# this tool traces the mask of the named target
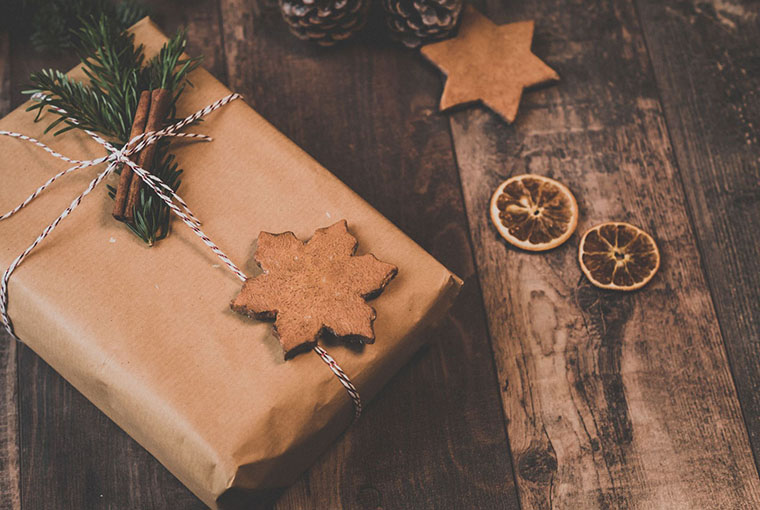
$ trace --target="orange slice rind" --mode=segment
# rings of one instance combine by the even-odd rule
[[[584,233],[579,244],[579,262],[582,270],[593,285],[602,288],[629,291],[643,287],[650,281],[659,268],[660,262],[660,254],[654,239],[647,233],[635,226],[622,222],[607,222],[593,227]]]
[[[531,251],[543,251],[552,249],[564,243],[573,233],[577,225],[578,217],[578,206],[575,198],[568,188],[555,180],[538,175],[524,174],[509,178],[498,187],[492,196],[490,207],[491,220],[503,238],[512,245]]]

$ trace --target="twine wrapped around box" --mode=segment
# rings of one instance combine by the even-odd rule
[[[218,509],[220,497],[232,489],[261,490],[288,487],[346,430],[357,410],[333,371],[324,370],[325,362],[348,373],[366,404],[429,338],[422,332],[446,313],[463,283],[388,220],[247,105],[235,99],[202,124],[203,133],[214,138],[213,144],[184,144],[176,150],[177,163],[190,171],[183,175],[183,199],[203,222],[203,228],[246,275],[256,275],[252,256],[257,233],[292,230],[299,240],[343,217],[351,219],[351,232],[363,250],[399,267],[399,275],[372,305],[378,311],[374,329],[377,340],[370,348],[322,341],[331,358],[300,355],[286,362],[270,325],[251,321],[229,309],[230,299],[240,291],[240,279],[199,243],[191,228],[175,228],[171,235],[150,249],[113,219],[113,202],[104,194],[92,193],[14,273],[7,286],[12,298],[7,309],[16,333],[27,345],[156,458],[207,505]],[[29,225],[48,226],[97,175],[85,169],[58,180],[21,213],[0,223],[0,267],[8,267],[31,240]],[[0,135],[0,210],[10,209],[60,170],[49,155],[31,144]],[[190,74],[192,84],[177,102],[177,111],[194,112],[232,92],[200,67]],[[55,139],[56,152],[81,155],[68,166],[102,157],[103,146],[79,129]],[[53,146],[23,105],[0,121],[0,130],[25,133]],[[167,39],[147,18],[130,29],[148,57],[156,54]],[[192,220],[181,203],[173,199],[178,208]],[[85,78],[80,68],[71,77]]]
[[[71,159],[55,151],[43,143],[31,137],[12,131],[0,130],[0,134],[32,143],[56,157],[75,165],[52,177],[14,209],[0,216],[0,221],[11,217],[29,204],[59,178],[65,175],[87,167],[108,163],[107,168],[93,179],[88,187],[36,238],[34,242],[17,257],[4,272],[0,286],[0,318],[7,332],[15,338],[11,320],[8,315],[8,283],[13,272],[34,249],[70,214],[78,207],[84,197],[93,190],[121,164],[128,165],[132,170],[217,256],[241,281],[245,282],[248,277],[239,268],[200,228],[201,223],[195,216],[182,198],[178,195],[158,177],[146,171],[129,158],[164,137],[181,137],[211,141],[212,138],[201,134],[181,133],[181,129],[242,96],[234,93],[224,97],[165,129],[155,132],[147,132],[137,135],[119,150],[94,132],[84,129],[86,133],[109,152],[108,156],[85,161]],[[324,349],[317,345],[313,349],[329,367],[345,388],[354,405],[356,420],[361,415],[362,407],[360,395],[350,379],[335,361]],[[38,97],[37,100],[44,101],[45,97]],[[76,124],[76,120],[69,118],[71,122]],[[58,109],[60,113],[67,114],[62,110]]]

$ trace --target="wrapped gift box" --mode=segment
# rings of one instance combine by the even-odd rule
[[[112,203],[103,187],[86,197],[81,206],[54,231],[17,270],[10,282],[10,314],[17,336],[141,444],[207,504],[215,507],[220,496],[231,488],[261,489],[287,486],[351,424],[354,409],[343,386],[316,354],[302,354],[286,362],[270,323],[258,322],[230,311],[229,305],[242,283],[176,218],[171,236],[150,249],[111,218]],[[369,252],[399,268],[399,274],[380,297],[370,303],[377,311],[375,343],[360,349],[339,343],[324,346],[351,378],[365,401],[371,398],[422,344],[421,330],[447,311],[462,282],[242,101],[234,101],[189,130],[213,136],[213,143],[176,143],[173,150],[185,172],[180,193],[203,223],[204,230],[249,276],[258,272],[252,256],[259,231],[291,231],[306,240],[315,230],[345,218],[359,242],[359,253]],[[64,177],[19,214],[0,223],[0,267],[5,268],[85,187],[102,166]],[[0,211],[10,210],[66,164],[30,144],[0,136]],[[72,158],[89,159],[104,155],[103,148],[78,130],[56,137],[41,134],[48,122],[35,123],[25,104],[0,121],[0,128],[32,135]],[[228,94],[229,90],[201,68],[189,77],[195,86],[187,89],[178,105],[178,115],[187,115]],[[154,54],[167,39],[147,18],[133,27],[137,42],[145,45],[147,56]]]

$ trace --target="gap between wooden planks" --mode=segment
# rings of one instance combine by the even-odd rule
[[[593,5],[570,5],[557,0],[534,4],[514,4],[508,9],[490,1],[485,12],[497,22],[537,19],[533,50],[561,74],[560,85],[526,94],[516,124],[508,127],[484,109],[467,109],[451,116],[451,125],[499,375],[505,388],[503,402],[522,508],[751,509],[760,507],[760,487],[710,294],[704,278],[650,63],[631,1],[598,2]],[[491,193],[504,178],[527,171],[551,176],[567,184],[575,193],[581,209],[579,232],[604,220],[623,220],[639,225],[655,235],[664,257],[660,272],[644,290],[629,294],[600,291],[586,283],[576,263],[578,234],[562,247],[540,256],[506,247],[488,221],[487,209]]]

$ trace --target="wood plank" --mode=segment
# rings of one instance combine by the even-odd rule
[[[760,145],[757,128],[760,124],[760,46],[760,4],[747,2],[731,3],[714,0],[697,4],[679,3],[666,5],[659,2],[638,1],[643,30],[657,79],[665,115],[709,285],[715,297],[716,309],[757,463],[760,457],[760,341],[760,262],[757,235],[760,230]]]
[[[163,0],[159,2],[152,2],[149,7],[151,18],[168,34],[172,34],[181,29],[187,30],[188,36],[188,46],[187,53],[192,56],[203,55],[203,67],[222,81],[226,81],[225,70],[224,48],[222,42],[220,11],[218,1],[197,0],[189,2],[185,0]]]
[[[197,499],[144,449],[128,436],[29,349],[22,347],[19,359],[21,388],[22,484],[22,499],[24,508],[98,509],[117,508],[163,508],[202,509],[206,507]]]
[[[451,125],[499,376],[505,388],[503,399],[522,508],[750,509],[760,507],[760,487],[711,298],[706,284],[645,45],[632,1],[597,2],[592,6],[555,1],[505,4],[494,0],[479,3],[496,22],[536,19],[533,50],[562,76],[559,85],[527,93],[515,123],[509,127],[481,107],[466,108],[451,116]],[[641,226],[656,237],[663,255],[661,271],[645,289],[629,294],[598,290],[583,279],[576,260],[579,235],[551,253],[532,254],[507,247],[489,223],[487,211],[491,193],[503,179],[526,171],[551,176],[565,182],[577,196],[581,211],[578,232],[603,221],[624,220]]]
[[[11,69],[10,46],[10,34],[6,31],[0,29],[0,116],[4,116],[10,111],[11,101]]]
[[[19,443],[18,388],[17,351],[16,341],[3,331],[0,335],[0,405],[0,508],[11,510],[21,510]]]
[[[17,347],[15,341],[0,328],[0,489],[0,508],[11,510],[21,510],[20,492],[19,440],[18,413],[18,392]],[[10,37],[8,32],[0,29],[0,117],[8,113],[11,105],[11,63]]]
[[[434,114],[438,76],[413,54],[387,42],[377,21],[355,40],[333,49],[321,49],[291,37],[276,8],[234,0],[221,2],[229,81],[233,88],[242,92],[258,111],[467,282],[453,312],[429,336],[431,343],[406,366],[368,407],[362,419],[275,503],[277,508],[518,508],[485,322],[446,119]]]
[[[2,380],[2,395],[0,401],[0,508],[11,510],[19,510],[21,505],[19,450],[18,403],[18,394],[17,349],[15,341],[5,333],[0,333],[0,380]]]
[[[21,346],[19,354],[22,471],[21,476],[23,508],[97,509],[128,508],[178,508],[189,510],[207,508],[146,451],[113,423],[28,348]],[[206,62],[220,70],[221,41],[218,26],[213,23],[219,7],[213,2],[172,2],[153,6],[166,30],[175,30],[184,20],[188,22],[189,51],[212,56]],[[67,69],[76,62],[70,55],[36,54],[19,33],[14,40],[12,91],[12,107],[16,106],[26,98],[19,93],[30,72],[46,67]],[[217,36],[213,38],[214,25]]]
[[[243,95],[247,102],[255,107],[254,100],[254,87],[259,85],[259,95],[263,95],[263,85],[255,75],[255,62],[253,54],[250,50],[254,46],[253,42],[258,34],[254,31],[259,27],[254,25],[254,19],[260,15],[261,9],[257,1],[250,2],[243,0],[220,0],[220,6],[227,84],[230,89]],[[273,19],[277,27],[282,27],[280,20]]]

